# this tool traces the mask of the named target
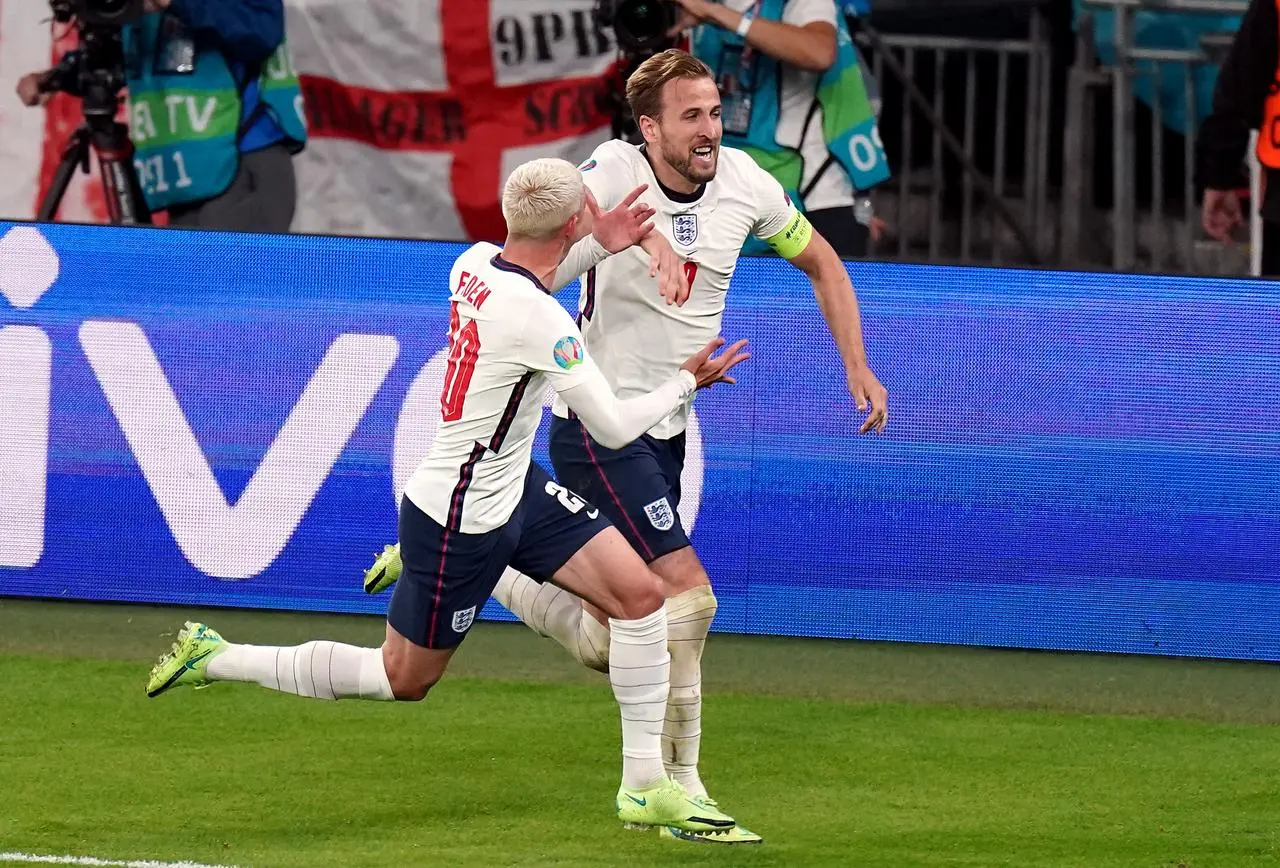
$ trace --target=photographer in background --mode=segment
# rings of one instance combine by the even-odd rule
[[[875,219],[864,191],[888,178],[888,167],[875,126],[859,59],[834,0],[675,0],[683,11],[674,32],[693,26],[692,53],[715,70],[723,101],[724,144],[745,150],[779,181],[814,226],[844,259],[866,256],[869,239],[877,240],[883,224]]]
[[[285,48],[283,0],[144,0],[141,17],[122,27],[130,131],[135,149],[134,162],[150,211],[168,210],[170,226],[268,232],[288,232],[298,199],[292,157],[305,146],[306,132],[301,93]],[[48,72],[25,75],[16,88],[19,96],[28,107],[45,103],[49,82]]]

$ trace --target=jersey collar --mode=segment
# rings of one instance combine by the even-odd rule
[[[491,264],[499,270],[524,276],[543,292],[549,294],[551,293],[534,274],[521,266],[510,262],[502,258],[501,253],[494,256],[491,260]]]

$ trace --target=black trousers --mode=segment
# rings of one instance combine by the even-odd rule
[[[855,219],[852,205],[842,207],[816,210],[808,212],[806,216],[811,224],[832,246],[842,259],[859,259],[867,256],[870,238],[869,229]]]
[[[1280,222],[1263,218],[1262,237],[1261,274],[1265,276],[1280,276]]]
[[[275,144],[261,150],[241,155],[239,169],[229,188],[218,197],[200,202],[171,207],[169,211],[169,225],[174,227],[272,233],[289,233],[297,202],[296,179],[291,155],[285,144]]]

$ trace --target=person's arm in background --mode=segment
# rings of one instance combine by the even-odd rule
[[[814,21],[801,26],[756,18],[751,23],[745,39],[748,44],[775,59],[798,68],[814,72],[824,72],[834,64],[837,56],[836,27],[824,21]],[[710,23],[734,33],[745,16],[719,3],[708,0],[676,0],[685,13],[675,30],[681,31],[696,23]]]
[[[19,79],[15,89],[17,95],[22,104],[28,107],[42,106],[48,103],[53,96],[53,92],[45,89],[45,82],[52,70],[45,71],[28,73]]]
[[[168,11],[198,34],[212,37],[228,60],[237,61],[250,65],[259,63],[269,58],[285,39],[285,16],[283,0],[147,0],[147,9]]]
[[[1215,87],[1212,112],[1201,127],[1198,138],[1201,178],[1205,190],[1202,214],[1203,227],[1210,237],[1230,244],[1232,232],[1244,223],[1236,190],[1244,183],[1241,168],[1247,150],[1250,130],[1261,127],[1264,103],[1275,76],[1277,64],[1278,20],[1274,0],[1251,0],[1229,52],[1221,67]]]

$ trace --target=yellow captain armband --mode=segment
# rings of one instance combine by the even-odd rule
[[[764,241],[783,258],[790,260],[802,253],[808,245],[813,233],[813,229],[810,223],[800,211],[796,210],[784,229]]]

